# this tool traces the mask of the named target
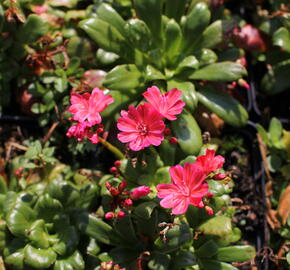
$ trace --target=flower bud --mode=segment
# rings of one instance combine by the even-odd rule
[[[130,193],[130,196],[132,200],[136,200],[140,198],[141,197],[148,195],[150,192],[150,187],[144,186],[140,186],[136,188]]]
[[[126,198],[122,203],[123,207],[126,208],[131,207],[133,205],[133,201],[129,198]]]
[[[172,132],[170,128],[165,128],[164,133],[164,135],[168,136],[168,134],[169,136]]]
[[[118,189],[114,187],[111,187],[110,190],[109,190],[112,196],[118,196],[120,193]]]
[[[169,140],[170,143],[172,144],[176,144],[178,141],[179,140],[175,137],[171,137]]]
[[[200,201],[197,207],[200,208],[204,208],[205,205],[204,205],[203,201]]]
[[[117,168],[113,166],[114,167],[111,167],[109,171],[111,172],[109,173],[115,174],[119,171],[118,170]]]
[[[113,212],[107,212],[105,215],[105,219],[113,219],[115,216]]]
[[[215,195],[213,193],[209,192],[208,192],[206,196],[209,200],[210,199]]]
[[[96,132],[99,134],[103,133],[104,132],[104,128],[99,128],[101,127],[97,128]]]
[[[242,87],[247,88],[245,89],[250,89],[250,85],[243,79],[239,79],[238,82],[238,84]]]
[[[124,211],[120,211],[117,213],[117,217],[120,218],[124,218],[126,214]]]
[[[108,182],[105,183],[106,188],[110,191],[111,187],[112,187],[110,183]]]
[[[118,189],[120,193],[123,192],[127,185],[127,180],[121,180],[123,181],[119,184]]]
[[[222,180],[226,178],[227,176],[227,174],[223,173],[219,173],[213,176],[215,177],[212,177],[216,180]]]
[[[205,206],[205,210],[206,212],[209,216],[213,216],[214,214],[214,212],[212,208],[208,206]]]
[[[116,160],[114,163],[115,167],[119,168],[121,165],[121,161],[120,160]]]

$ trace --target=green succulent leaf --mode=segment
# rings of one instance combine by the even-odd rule
[[[197,253],[198,258],[210,258],[216,255],[218,251],[218,245],[212,240],[208,240],[210,241],[205,242],[202,246],[197,249],[199,250],[196,250],[196,255]]]
[[[267,72],[262,79],[261,84],[263,90],[266,94],[270,95],[274,95],[282,92],[290,88],[290,81],[285,79],[288,75],[290,71],[290,60],[285,60],[273,66],[272,69]]]
[[[56,214],[60,213],[63,209],[62,205],[58,200],[51,198],[49,194],[45,194],[41,196],[40,196],[34,208],[39,218],[43,218],[46,221],[50,222]]]
[[[54,265],[53,270],[84,270],[85,268],[85,264],[82,256],[80,252],[79,251],[75,251],[74,253],[69,256],[65,257],[63,257],[60,259],[56,260],[55,264]]]
[[[198,101],[197,92],[196,92],[194,84],[188,81],[174,80],[169,80],[168,82],[167,80],[168,87],[169,89],[176,88],[182,92],[182,99],[186,104],[186,109],[190,112],[194,112],[194,111],[197,107]]]
[[[172,122],[171,126],[175,136],[178,140],[178,144],[185,155],[188,156],[186,155],[198,154],[202,145],[202,138],[200,129],[196,121],[192,115],[186,110],[184,110],[182,114],[178,117],[178,119]]]
[[[222,262],[220,262],[215,260],[211,260],[205,259],[207,260],[202,260],[200,261],[202,266],[203,266],[203,269],[210,270],[215,270],[219,269],[220,270],[237,270],[239,269],[235,267],[230,264]]]
[[[198,230],[206,234],[211,235],[222,236],[231,233],[232,229],[231,219],[229,217],[223,216],[217,216],[212,218],[211,218],[202,223],[198,228]]]
[[[199,62],[195,56],[191,55],[186,57],[185,57],[178,65],[175,71],[175,74],[182,74],[183,71],[190,70],[194,69],[195,70],[199,68]]]
[[[148,82],[148,81],[161,80],[165,79],[164,73],[163,75],[158,69],[157,69],[151,65],[147,65],[146,67],[145,76],[145,81]]]
[[[161,32],[161,25],[162,5],[162,1],[158,0],[134,0],[134,6],[136,10],[137,16],[145,22],[148,26],[152,34],[153,38],[156,38],[156,40],[160,40],[162,35]]]
[[[97,8],[95,10],[97,17],[102,20],[106,22],[116,28],[120,34],[122,34],[126,39],[126,32],[124,28],[126,22],[123,19],[116,10],[111,7],[112,6],[104,3],[99,3],[101,4],[96,4]]]
[[[217,20],[207,27],[200,37],[193,45],[193,46],[195,50],[203,48],[212,48],[222,42],[223,38],[223,33],[225,25],[224,24],[226,23],[220,20]]]
[[[211,15],[209,10],[207,4],[203,2],[198,2],[200,3],[197,3],[186,17],[185,21],[183,25],[183,34],[184,32],[183,46],[184,50],[188,53],[192,52],[192,48],[195,41],[199,39],[200,36],[203,32],[207,26],[209,24]]]
[[[212,64],[216,62],[218,58],[215,52],[210,49],[209,49],[204,48],[196,52],[194,52],[194,54],[199,62],[200,67],[201,67]]]
[[[51,198],[58,200],[63,206],[73,206],[77,200],[78,200],[80,195],[79,192],[76,187],[74,187],[71,183],[63,181],[55,180],[48,186],[48,194],[49,194]],[[57,203],[54,201],[50,203],[53,204],[55,208],[56,206]]]
[[[145,22],[136,18],[132,19],[131,19],[125,24],[124,29],[126,30],[126,34],[130,43],[135,47],[143,52],[146,52],[151,48],[152,44],[152,38],[151,33],[148,27]]]
[[[143,76],[142,72],[138,69],[136,65],[132,64],[129,64],[125,65],[121,65],[117,66],[110,71],[107,75],[105,80],[102,84],[109,89],[123,91],[125,92],[140,86],[143,84]]]
[[[277,118],[273,117],[271,120],[269,128],[269,134],[273,144],[279,144],[280,141],[281,143],[281,139],[283,132],[283,127],[281,123]]]
[[[91,19],[87,19],[80,22],[80,28],[82,28],[98,45],[107,51],[117,53],[115,54],[125,56],[121,54],[124,53],[127,49],[128,51],[128,45],[125,39],[115,27],[109,23],[102,20],[98,18],[89,18]]]
[[[176,144],[172,144],[169,140],[164,140],[160,146],[159,147],[159,154],[165,166],[172,166],[176,163],[175,162]],[[157,178],[155,177],[157,181],[156,183],[159,183]],[[160,170],[164,168],[160,168],[159,170]],[[157,176],[156,174],[155,176]]]
[[[165,14],[168,18],[172,18],[173,19],[177,22],[179,22],[185,10],[187,2],[189,1],[185,0],[174,1],[170,0],[166,0],[165,3]]]
[[[247,123],[248,119],[248,114],[244,107],[236,100],[232,97],[225,93],[216,90],[208,87],[203,89],[197,93],[198,99],[202,104],[210,110],[215,113],[220,117],[227,123],[234,126],[239,127],[243,126]]]
[[[244,245],[242,246],[233,246],[221,248],[219,248],[216,254],[215,258],[220,261],[229,262],[241,262],[248,261],[252,260],[255,256],[256,255],[255,248],[251,246]]]
[[[180,224],[182,225],[177,225],[168,230],[165,236],[167,241],[163,242],[161,238],[159,238],[155,241],[156,249],[157,250],[163,252],[169,253],[175,250],[176,250],[183,245],[188,242],[192,239],[192,232],[187,224]]]
[[[170,269],[174,270],[185,269],[187,268],[185,267],[196,265],[197,263],[197,259],[195,255],[192,252],[188,251],[182,250],[178,252],[178,254],[174,257],[172,259],[170,265]]]
[[[229,62],[225,62],[213,63],[193,72],[189,77],[191,79],[205,80],[214,81],[230,81],[237,80],[246,75],[247,73],[246,69],[241,65],[237,63]]]
[[[28,244],[27,244],[24,249],[24,260],[25,264],[31,267],[33,267],[37,269],[45,269],[50,267],[56,260],[57,255],[56,254],[51,248],[47,249],[42,249],[36,248]]]
[[[27,233],[27,236],[29,240],[30,240],[34,247],[42,249],[47,249],[50,245],[49,246],[48,236],[48,232],[43,219],[38,219],[32,224]]]
[[[290,53],[290,34],[286,27],[282,27],[275,31],[275,32],[273,36],[273,44],[282,48],[286,51]]]
[[[113,239],[117,238],[114,232],[112,227],[95,216],[89,214],[85,212],[78,214],[76,218],[76,224],[80,231],[95,239],[99,242],[106,244],[111,244]]]
[[[165,38],[164,49],[165,57],[166,57],[169,64],[170,65],[174,65],[177,61],[180,55],[181,44],[182,40],[182,32],[179,25],[175,20],[171,19],[166,25],[165,30]]]
[[[136,265],[136,260],[142,251],[135,248],[125,247],[119,246],[110,250],[109,254],[112,258],[114,262],[115,263],[120,264],[124,266],[128,266],[125,268],[131,269]],[[134,265],[132,268],[130,267],[131,268],[127,267],[131,264]]]
[[[57,232],[57,235],[59,242],[54,245],[53,246],[53,250],[60,255],[62,255],[71,254],[75,249],[78,244],[79,240],[79,235],[75,227],[73,226],[68,226],[65,224],[59,224],[54,226]]]
[[[139,204],[134,210],[134,214],[141,218],[145,219],[149,219],[151,216],[154,210],[158,205],[153,201],[150,201]]]
[[[29,205],[29,204],[24,201],[25,199],[25,195],[21,195],[23,200],[19,200],[14,203],[16,204],[13,204],[13,208],[10,209],[6,215],[7,225],[10,231],[16,236],[26,236],[26,234],[31,225],[35,220],[36,216],[36,214]]]
[[[165,270],[169,269],[170,259],[170,255],[158,252],[154,252],[150,257],[150,259],[148,263],[148,268],[154,270]]]
[[[5,261],[5,264],[13,269],[18,270],[24,270],[24,250],[25,244],[23,240],[16,238],[13,239],[13,240],[8,243],[3,252],[4,257]]]
[[[18,40],[23,43],[28,44],[34,43],[36,41],[48,32],[49,29],[48,26],[40,16],[34,14],[30,14],[32,15],[29,15],[26,21],[23,25],[21,25],[17,31],[17,35],[16,36],[17,40]]]

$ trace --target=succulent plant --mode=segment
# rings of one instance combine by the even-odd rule
[[[180,140],[179,144],[185,154],[197,154],[201,146],[201,132],[192,114],[196,108],[199,102],[222,118],[225,122],[235,126],[242,126],[247,123],[248,116],[246,111],[240,103],[228,94],[215,89],[208,82],[225,82],[239,79],[246,74],[245,68],[237,63],[229,61],[219,61],[218,56],[213,49],[223,41],[224,33],[231,28],[231,21],[223,20],[218,20],[211,22],[211,13],[206,3],[198,2],[189,7],[186,0],[177,2],[152,0],[135,0],[133,6],[136,16],[126,21],[109,4],[99,3],[89,8],[87,18],[80,22],[80,26],[100,47],[96,55],[106,52],[110,55],[115,55],[118,59],[119,64],[109,71],[103,83],[111,92],[117,102],[108,114],[116,111],[137,99],[144,87],[154,84],[166,91],[176,87],[183,92],[183,98],[186,103],[186,113],[176,121],[176,126],[182,126],[184,130],[175,128],[179,133],[174,135]]]

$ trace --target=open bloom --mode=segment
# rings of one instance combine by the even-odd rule
[[[101,118],[100,113],[110,104],[114,102],[113,98],[109,95],[105,95],[103,91],[97,88],[96,88],[90,93],[84,93],[83,95],[79,94],[73,93],[70,100],[72,105],[69,107],[69,111],[74,115],[73,119],[81,123],[87,120],[91,126],[97,124],[101,123]]]
[[[216,170],[221,168],[223,165],[225,160],[224,157],[223,157],[219,155],[215,156],[215,150],[207,149],[205,155],[202,155],[196,158],[196,163],[200,166],[201,166],[205,174],[208,174]]]
[[[175,120],[177,115],[181,113],[185,104],[181,99],[182,94],[183,93],[176,88],[175,88],[169,91],[162,95],[159,89],[155,86],[151,86],[153,87],[147,89],[147,91],[143,93],[143,95],[146,99],[157,111],[161,113],[163,117],[167,118],[169,120]]]
[[[121,110],[121,116],[117,122],[117,127],[121,132],[117,135],[119,140],[124,143],[129,143],[129,148],[134,151],[138,151],[143,149],[151,145],[159,146],[164,138],[163,132],[166,124],[162,121],[162,116],[149,104],[145,103],[140,105],[136,108],[130,105],[128,111]]]
[[[136,200],[140,198],[141,197],[148,195],[150,192],[150,187],[146,186],[140,186],[136,188],[130,193],[130,195],[131,199]]]
[[[194,206],[199,207],[203,206],[202,199],[208,192],[208,184],[204,182],[206,176],[203,171],[201,167],[195,163],[193,164],[189,163],[185,163],[184,167],[178,165],[171,167],[169,171],[171,176],[172,184],[158,184],[157,187],[158,192],[157,196],[162,199],[160,203],[162,207],[167,208],[172,208],[172,214],[184,214],[187,210],[190,204]]]

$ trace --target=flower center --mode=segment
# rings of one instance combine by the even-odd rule
[[[147,127],[144,123],[138,123],[137,125],[137,129],[140,134],[140,135],[144,136],[147,135],[148,132]]]

